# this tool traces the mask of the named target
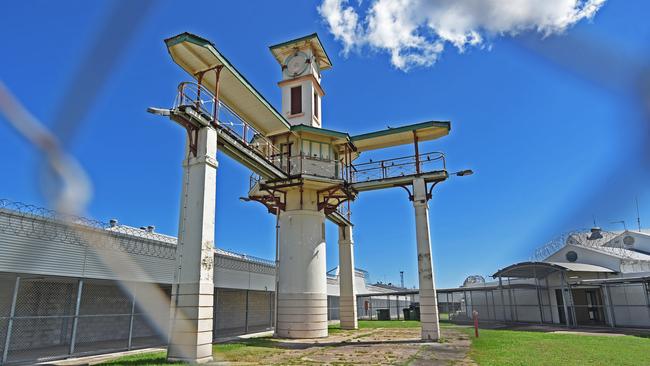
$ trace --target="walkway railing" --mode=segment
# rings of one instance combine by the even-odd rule
[[[279,156],[281,151],[267,138],[225,104],[220,101],[218,101],[215,109],[215,98],[211,91],[205,87],[194,82],[181,82],[178,87],[178,92],[173,108],[191,107],[209,121],[215,120],[214,116],[218,114],[217,122],[217,126],[231,135],[241,142],[266,158],[271,162],[274,156]]]
[[[383,160],[352,165],[349,173],[350,179],[350,183],[357,183],[419,174],[442,170],[446,170],[445,155],[441,152],[431,152],[418,155]]]

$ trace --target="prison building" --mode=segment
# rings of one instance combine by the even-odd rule
[[[573,327],[607,327],[650,328],[650,233],[643,231],[604,232],[598,228],[565,234],[538,250],[533,260],[510,265],[495,272],[493,281],[487,282],[480,276],[470,276],[460,288],[438,289],[439,308],[442,313],[447,313],[450,319],[460,322],[470,321],[477,310],[480,322],[534,323]]]
[[[0,199],[0,364],[17,364],[164,345],[168,342],[168,324],[159,328],[149,319],[154,311],[170,313],[170,301],[178,252],[175,237],[157,233],[153,226],[137,228],[120,224],[116,219],[106,223],[75,217],[64,217],[52,211]],[[275,262],[221,249],[214,249],[214,293],[213,340],[273,329],[274,319]],[[338,267],[327,273],[328,319],[335,320],[339,317],[339,300]],[[357,268],[355,275],[355,285],[360,296],[392,291],[368,284],[368,272]],[[374,305],[361,302],[359,312],[386,307],[386,296],[373,299]],[[152,304],[149,298],[152,287],[159,289],[165,304]],[[396,314],[397,299],[391,302]]]

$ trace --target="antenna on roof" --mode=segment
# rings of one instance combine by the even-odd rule
[[[638,196],[636,196],[635,199],[636,203],[637,217],[638,231],[641,232],[641,226],[639,210]]]
[[[596,227],[598,226],[596,222],[595,214],[594,216],[592,213],[593,222],[593,226]]]

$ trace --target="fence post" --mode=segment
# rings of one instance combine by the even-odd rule
[[[568,305],[567,303],[568,299],[568,295],[566,293],[566,280],[565,275],[563,270],[561,273],[561,288],[563,304],[563,308],[565,317],[565,321],[567,328],[571,327],[568,309]]]
[[[16,280],[12,297],[12,301],[10,311],[10,315],[7,327],[7,331],[5,341],[1,363],[4,364],[6,363],[8,356],[8,352],[10,345],[10,341],[12,333],[13,322],[15,314],[16,305],[20,282],[20,276],[16,276]]]
[[[248,330],[249,326],[248,327],[249,319],[249,289],[246,289],[246,298],[245,317],[245,334],[248,334]]]
[[[269,312],[269,327],[272,328],[273,328],[273,299],[271,294],[273,293],[269,292],[269,302],[268,306]]]
[[[643,285],[645,294],[646,306],[648,310],[648,314],[650,318],[650,287],[648,283],[649,282],[644,282]]]
[[[602,285],[604,299],[606,314],[610,327],[615,327],[615,320],[613,303],[611,297],[609,290],[609,286],[606,284]]]
[[[75,348],[76,337],[80,305],[84,282],[83,279],[79,279],[78,284],[76,303],[75,308],[75,312],[73,320],[73,324],[71,340],[69,351],[69,354],[74,354]]]
[[[489,303],[488,292],[486,288],[485,283],[484,284],[484,289],[483,289],[485,297],[486,311],[487,315],[486,319],[489,319],[490,317],[490,308]]]
[[[132,345],[132,338],[134,319],[134,315],[136,303],[136,294],[137,286],[138,285],[134,286],[134,290],[132,296],[132,302],[129,325],[129,329],[128,342],[127,349],[131,351]]]
[[[465,313],[467,318],[469,318],[469,305],[467,299],[467,295],[465,290],[463,290],[463,296],[465,307]]]
[[[469,301],[471,305],[472,313],[472,315],[475,308],[474,302],[473,299],[473,291],[469,290],[469,295],[470,301]],[[468,315],[469,317],[469,312]]]
[[[535,286],[538,304],[540,315],[540,324],[544,324],[544,318],[542,306],[542,300],[539,288],[539,280],[537,276],[536,275],[536,271],[535,266],[533,266],[533,270],[535,279]]]
[[[503,291],[502,278],[503,277],[499,276],[499,285],[500,291],[501,303],[503,314],[503,321],[506,322],[507,322],[506,316],[505,301]]]

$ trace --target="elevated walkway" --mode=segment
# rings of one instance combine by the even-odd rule
[[[177,96],[172,109],[157,113],[165,115],[186,128],[190,142],[190,150],[195,138],[192,132],[203,126],[213,125],[217,132],[217,143],[220,150],[255,173],[251,180],[249,196],[254,197],[269,189],[273,190],[271,198],[281,200],[279,190],[302,183],[305,179],[319,184],[323,194],[323,206],[335,208],[326,210],[327,218],[339,225],[349,224],[348,214],[336,209],[344,195],[353,196],[360,192],[410,185],[415,177],[424,178],[426,182],[442,181],[448,178],[444,153],[435,152],[346,166],[338,162],[321,162],[325,164],[340,164],[339,168],[330,170],[340,173],[320,176],[316,165],[312,158],[302,155],[290,156],[279,151],[273,142],[221,101],[216,99],[206,87],[193,82],[184,82],[179,84]],[[313,171],[306,171],[306,166],[310,166]],[[264,182],[264,187],[260,186],[260,182]]]

